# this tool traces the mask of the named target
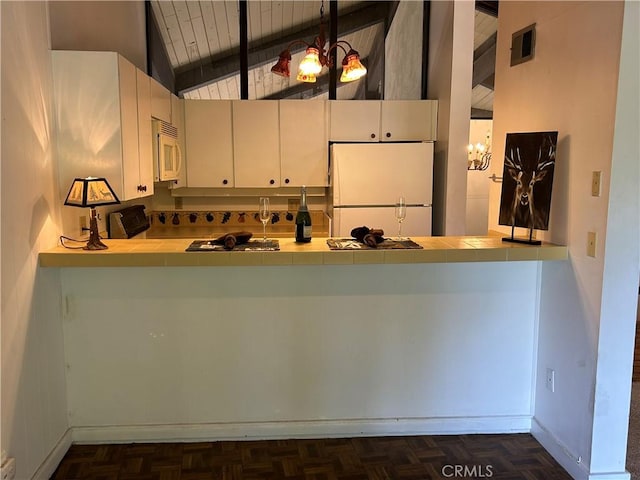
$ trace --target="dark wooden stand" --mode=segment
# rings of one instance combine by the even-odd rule
[[[502,240],[504,242],[518,243],[532,245],[541,245],[542,242],[539,240],[535,240],[532,238],[533,232],[533,228],[529,229],[529,239],[517,238],[514,237],[514,226],[512,226],[511,233],[511,237],[503,237]]]

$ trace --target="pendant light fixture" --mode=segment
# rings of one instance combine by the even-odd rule
[[[338,48],[342,49],[345,55],[342,65],[342,74],[340,78],[340,82],[350,82],[358,79],[365,75],[367,71],[360,61],[360,55],[347,41],[339,40],[325,50],[326,43],[324,13],[324,0],[323,0],[320,9],[320,32],[311,45],[303,40],[296,40],[290,43],[284,51],[280,53],[278,61],[271,69],[273,73],[285,77],[290,77],[291,48],[298,43],[306,45],[306,54],[299,66],[297,80],[309,83],[315,83],[324,66],[333,68],[333,62],[329,55],[332,50]],[[345,49],[342,44],[346,45],[350,50]]]

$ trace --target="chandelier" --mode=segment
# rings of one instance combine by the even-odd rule
[[[478,143],[476,145],[470,144],[467,145],[468,157],[467,162],[468,170],[486,170],[488,167],[491,159],[490,144],[490,136],[488,132],[484,144]]]
[[[315,83],[317,78],[324,66],[333,68],[333,62],[329,55],[331,51],[338,48],[342,49],[345,54],[342,64],[341,82],[350,82],[358,79],[365,75],[367,71],[360,61],[360,55],[347,41],[339,40],[325,50],[326,43],[324,13],[324,0],[323,0],[320,9],[320,32],[311,45],[303,40],[295,40],[289,44],[285,50],[280,53],[278,61],[271,69],[273,73],[285,77],[290,77],[291,46],[302,43],[306,46],[306,53],[299,65],[297,80],[309,83]],[[342,46],[346,44],[349,50]]]

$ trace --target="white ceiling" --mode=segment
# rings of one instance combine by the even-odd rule
[[[211,61],[217,57],[239,50],[239,13],[238,0],[150,0],[174,71]],[[307,28],[319,26],[321,1],[301,0],[251,0],[247,3],[248,25],[248,41],[250,46]],[[267,97],[296,85],[295,73],[288,79],[271,74],[270,68],[278,59],[273,58],[249,71],[249,99],[257,99]],[[216,99],[240,99],[240,77],[236,74],[185,93],[185,98]],[[349,42],[365,59],[373,49],[377,37],[382,35],[383,24],[378,23],[340,38]],[[476,11],[474,44],[476,48],[497,31],[497,18]],[[493,91],[478,85],[472,92],[473,107],[492,111]],[[338,88],[337,98],[353,98],[360,82],[354,82]],[[357,8],[362,2],[351,0],[339,0],[339,15]],[[292,72],[302,57],[303,52],[292,53]],[[329,6],[326,0],[324,15],[328,21]],[[314,38],[304,38],[310,43]]]

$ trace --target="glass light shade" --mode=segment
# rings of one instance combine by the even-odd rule
[[[316,75],[320,73],[322,69],[322,66],[319,59],[319,50],[314,47],[308,47],[305,56],[299,65],[299,72],[298,76],[303,75]]]
[[[271,68],[271,72],[278,75],[285,77],[290,77],[290,64],[291,56],[289,51],[285,50],[280,54],[279,59],[275,65]]]
[[[342,72],[340,79],[341,82],[349,82],[357,80],[363,76],[367,73],[367,69],[363,66],[360,60],[359,54],[354,50],[350,50],[345,58],[342,63],[343,67]]]
[[[296,79],[299,81],[309,83],[316,83],[317,79],[316,75],[314,74],[305,74],[301,72],[298,72]]]
[[[121,203],[105,178],[91,177],[86,178],[78,178],[74,179],[65,201],[65,205],[80,207],[94,207]]]

